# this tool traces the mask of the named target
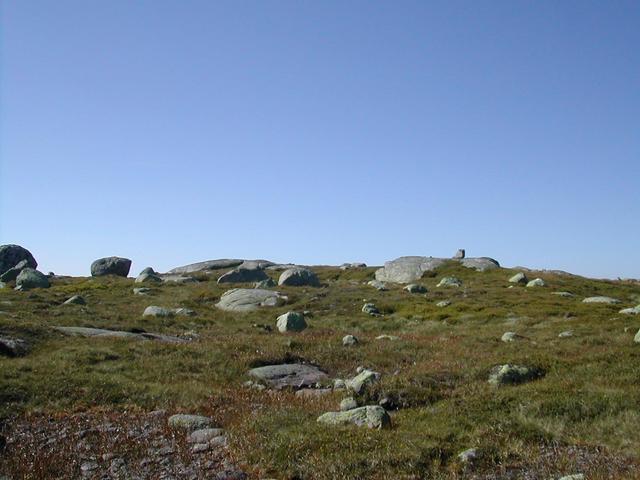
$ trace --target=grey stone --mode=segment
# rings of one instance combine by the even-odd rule
[[[368,282],[367,281],[367,285],[371,286],[377,290],[380,291],[387,291],[388,289],[386,284],[387,283],[376,280],[372,280]]]
[[[173,313],[178,316],[194,316],[197,314],[194,310],[182,307],[183,308],[177,308],[173,309]]]
[[[276,326],[279,332],[283,333],[288,332],[298,332],[302,331],[307,328],[307,324],[304,318],[303,314],[296,312],[287,312],[277,318]]]
[[[260,307],[274,307],[283,305],[288,301],[287,297],[282,295],[278,292],[269,290],[257,289],[233,289],[226,292],[221,296],[220,300],[216,305],[217,308],[227,311],[249,311],[258,309]]]
[[[82,296],[78,295],[74,295],[68,299],[62,304],[65,305],[84,305],[87,303],[86,302]]]
[[[458,458],[461,463],[466,464],[470,464],[478,460],[479,454],[478,449],[474,448],[470,448],[458,454]]]
[[[380,380],[380,374],[374,371],[366,369],[364,369],[353,378],[345,381],[345,386],[352,391],[358,395],[362,394],[369,386],[374,384]]]
[[[184,343],[188,340],[178,337],[152,333],[137,333],[122,331],[111,330],[83,327],[74,327],[58,326],[53,328],[61,332],[66,335],[88,337],[111,338],[121,338],[139,340],[153,340],[168,343]]]
[[[362,312],[373,316],[377,316],[380,315],[380,312],[376,306],[372,303],[365,303],[363,307],[362,308]]]
[[[437,285],[437,287],[458,287],[462,286],[462,283],[458,278],[450,276],[446,276],[448,277],[443,277]]]
[[[640,314],[640,305],[637,306],[623,309],[618,312],[622,314],[627,314],[636,315]]]
[[[366,406],[356,408],[351,410],[338,412],[328,412],[318,417],[317,422],[334,426],[348,425],[352,424],[358,426],[365,426],[374,429],[383,429],[390,428],[391,424],[391,420],[385,409],[379,406]]]
[[[152,291],[152,289],[144,287],[139,287],[141,288],[133,288],[133,293],[137,295],[146,295]]]
[[[187,438],[187,442],[192,443],[206,443],[213,439],[213,438],[218,437],[224,434],[224,430],[219,428],[203,428],[193,431]]]
[[[595,303],[614,304],[618,304],[622,303],[620,300],[613,298],[605,296],[593,296],[595,297],[590,297],[583,299],[582,303]]]
[[[412,294],[422,294],[427,293],[427,289],[423,286],[418,284],[410,284],[406,286],[405,285],[404,290]]]
[[[355,336],[351,335],[346,335],[342,338],[342,342],[343,346],[354,346],[359,343],[357,338]]]
[[[310,286],[317,287],[321,285],[316,274],[310,270],[305,268],[298,267],[286,270],[281,274],[278,281],[278,285],[283,286]]]
[[[375,272],[375,277],[378,281],[397,283],[412,283],[421,278],[427,272],[432,272],[446,263],[446,259],[418,256],[404,256],[385,263],[383,268],[379,269]]]
[[[29,349],[27,342],[21,339],[10,337],[0,336],[0,355],[11,357],[18,357],[26,355],[28,353]]]
[[[147,273],[142,273],[138,275],[135,280],[135,283],[160,283],[164,280],[158,275],[154,273],[150,273],[146,272]]]
[[[114,275],[124,277],[128,276],[132,261],[130,259],[114,256],[112,257],[107,257],[96,260],[91,264],[91,275],[95,276]]]
[[[265,280],[269,278],[263,269],[258,264],[252,265],[245,265],[243,264],[228,272],[219,277],[217,281],[218,284],[225,283],[236,283],[257,282]]]
[[[638,330],[638,332],[636,334],[634,338],[634,342],[636,343],[640,343],[640,330]]]
[[[471,268],[477,270],[475,271],[483,272],[499,268],[500,267],[499,263],[495,260],[491,258],[487,257],[478,257],[476,258],[465,258],[460,260],[461,265],[467,268]]]
[[[518,341],[519,340],[523,340],[525,337],[519,335],[515,332],[506,332],[501,336],[501,341],[506,343]]]
[[[19,261],[20,262],[0,275],[0,281],[4,282],[8,282],[15,281],[17,277],[22,270],[26,268],[31,268],[27,259]]]
[[[146,274],[157,275],[157,272],[151,267],[147,267],[143,269],[139,274],[140,275]]]
[[[315,366],[303,364],[280,364],[278,365],[271,365],[255,368],[247,372],[250,376],[259,380],[269,387],[276,390],[280,390],[288,388],[297,389],[315,387],[317,383],[327,379],[327,374]]]
[[[176,414],[168,417],[168,425],[173,428],[178,428],[193,432],[197,430],[208,428],[213,426],[213,420],[210,418],[205,416],[189,414]]]
[[[508,364],[498,365],[491,370],[488,382],[494,385],[513,385],[522,383],[536,379],[542,376],[543,372],[530,367]]]
[[[573,293],[565,291],[559,291],[557,292],[551,292],[552,295],[557,295],[557,296],[570,298],[575,296]]]
[[[458,249],[454,256],[452,257],[455,259],[464,259],[466,255],[465,249]]]
[[[276,282],[272,279],[268,278],[266,279],[255,283],[254,288],[258,289],[262,289],[271,288],[277,286]]]
[[[340,411],[347,411],[352,410],[358,407],[357,401],[352,397],[348,397],[343,399],[340,403],[340,408],[339,406]]]
[[[342,270],[347,270],[354,269],[365,268],[368,266],[364,263],[345,263],[340,266],[341,271]]]
[[[450,305],[451,305],[451,301],[447,300],[443,300],[436,303],[436,306],[441,308],[446,307]]]
[[[191,264],[174,268],[168,271],[169,274],[183,274],[227,268],[233,268],[242,264],[245,260],[237,259],[218,259],[214,260],[210,260]]]
[[[573,336],[573,331],[568,330],[570,331],[565,331],[561,332],[558,336],[558,338],[568,338]]]
[[[143,313],[143,317],[172,317],[175,315],[175,311],[167,308],[156,306],[149,306],[145,308]]]
[[[50,285],[48,277],[41,272],[31,268],[24,268],[18,275],[16,279],[16,287],[22,290],[26,290],[34,288],[48,288]]]
[[[528,279],[524,272],[519,272],[508,279],[509,283],[522,284],[528,284]]]
[[[8,270],[14,267],[24,260],[27,262],[27,266],[33,269],[37,269],[37,263],[34,257],[28,250],[21,246],[13,244],[0,245],[0,274],[4,273]]]
[[[526,284],[526,287],[530,288],[533,287],[542,287],[546,286],[546,282],[541,278],[537,278],[530,281]]]

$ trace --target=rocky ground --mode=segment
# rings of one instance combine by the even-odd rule
[[[492,258],[464,258],[403,257],[376,269],[360,264],[313,268],[231,259],[202,262],[159,273],[148,267],[134,279],[128,277],[131,261],[116,257],[101,258],[91,266],[92,276],[71,278],[38,272],[35,258],[14,246],[1,246],[0,251],[0,474],[0,480],[25,478],[326,479],[342,478],[469,479],[639,479],[640,423],[637,361],[640,356],[640,284],[632,280],[591,280],[561,272],[504,269]]]

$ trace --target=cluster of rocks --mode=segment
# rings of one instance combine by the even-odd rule
[[[31,252],[21,246],[12,244],[0,245],[0,288],[4,287],[6,284],[15,282],[15,290],[27,290],[35,288],[48,288],[50,284],[48,276],[37,270],[36,271],[37,263]]]

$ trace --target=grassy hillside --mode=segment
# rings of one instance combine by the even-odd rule
[[[276,288],[289,297],[288,305],[246,313],[223,312],[213,307],[223,292],[232,287],[215,284],[220,272],[200,276],[197,284],[154,286],[149,296],[133,295],[133,279],[103,278],[53,279],[51,288],[18,293],[9,288],[0,289],[0,334],[26,339],[33,347],[27,356],[16,358],[0,357],[0,415],[5,436],[16,430],[87,415],[96,421],[133,422],[154,410],[207,414],[228,432],[228,455],[253,478],[335,479],[340,478],[554,478],[580,471],[587,479],[640,478],[640,368],[640,345],[632,340],[640,325],[640,317],[618,314],[619,309],[640,304],[640,285],[632,282],[604,281],[541,273],[547,287],[510,286],[506,279],[517,272],[505,269],[479,273],[452,263],[418,282],[428,288],[427,294],[411,294],[390,283],[388,291],[378,291],[366,284],[376,269],[315,268],[324,286]],[[334,378],[349,378],[360,365],[381,373],[381,381],[358,399],[361,404],[375,404],[385,397],[392,408],[392,429],[379,431],[355,427],[331,427],[315,423],[318,415],[335,410],[347,393],[339,390],[316,398],[299,398],[291,392],[262,391],[246,387],[247,370],[255,366],[296,361],[316,364]],[[67,478],[80,475],[71,436],[51,448],[27,443],[7,449],[0,459],[0,472],[12,478]],[[82,326],[193,337],[194,341],[177,345],[137,340],[69,337],[54,330],[52,326]],[[507,363],[531,366],[545,372],[543,378],[519,385],[495,387],[486,382],[492,366]],[[277,315],[292,310],[310,312],[305,332],[284,334],[260,326],[274,326]],[[143,318],[141,313],[148,305],[193,308],[195,317]],[[116,443],[104,438],[92,446],[96,454],[126,451],[134,455],[133,443]],[[605,294],[622,300],[622,305],[582,304],[583,297]],[[462,288],[439,288],[435,286],[444,275],[454,275],[463,281]],[[456,455],[469,448],[478,448],[479,460],[466,466]],[[360,311],[365,300],[376,304],[384,315],[375,318]],[[61,304],[75,293],[85,297],[86,306]],[[500,341],[506,330],[525,337],[511,344]],[[354,347],[344,347],[340,339],[350,333],[361,341]],[[552,296],[553,291],[571,291],[576,297]],[[397,340],[376,340],[382,334],[397,336]],[[449,307],[435,306],[440,300],[451,300]],[[562,331],[573,331],[572,337],[558,338]]]

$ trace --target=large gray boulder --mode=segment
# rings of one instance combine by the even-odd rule
[[[23,247],[13,244],[0,245],[0,274],[4,273],[8,270],[14,267],[22,261],[24,260],[27,262],[26,266],[35,269],[37,266],[37,262],[31,253]]]
[[[259,289],[233,289],[226,292],[221,296],[220,300],[216,305],[217,308],[227,311],[249,311],[257,309],[260,307],[274,307],[282,305],[287,302],[287,297],[282,295],[278,292],[269,290]]]
[[[259,264],[251,264],[245,265],[243,264],[228,272],[219,277],[217,281],[218,284],[225,283],[234,283],[257,282],[263,281],[269,278],[263,269]]]
[[[450,259],[420,256],[404,256],[384,263],[384,267],[375,271],[375,276],[377,280],[396,283],[412,283],[420,279],[426,273],[435,271],[447,262],[458,262],[462,265],[468,268],[472,268],[479,271],[484,271],[499,268],[499,263],[495,260],[488,257],[468,258],[458,258]]]
[[[31,268],[24,268],[18,275],[16,279],[16,288],[22,290],[27,290],[33,288],[48,288],[50,285],[48,277],[43,273]]]
[[[302,267],[298,267],[285,270],[279,277],[278,285],[283,286],[311,286],[316,287],[321,285],[316,274],[310,270]]]
[[[15,281],[17,277],[22,270],[26,268],[34,268],[29,266],[29,262],[26,260],[21,260],[20,262],[0,275],[0,282],[8,282]]]
[[[214,260],[210,260],[191,264],[174,268],[168,271],[169,274],[184,274],[196,272],[213,270],[225,268],[233,268],[242,264],[245,261],[241,259],[218,259]]]
[[[114,256],[112,257],[107,257],[98,259],[91,264],[91,275],[95,276],[114,275],[124,277],[128,276],[132,261],[130,259]]]
[[[307,328],[307,324],[302,313],[296,312],[287,312],[277,318],[277,324],[276,324],[278,331],[282,333],[289,332],[299,332],[304,330]]]
[[[164,280],[158,275],[154,273],[145,272],[140,274],[136,278],[134,283],[160,283]]]
[[[257,379],[272,389],[279,390],[290,388],[294,389],[309,388],[315,387],[317,383],[327,379],[327,374],[317,367],[304,364],[280,364],[278,365],[271,365],[255,368],[248,372],[249,375]]]
[[[366,406],[338,412],[328,412],[318,417],[317,422],[332,426],[355,425],[360,427],[365,426],[374,429],[385,429],[391,427],[391,420],[385,409],[377,405],[375,406]]]

